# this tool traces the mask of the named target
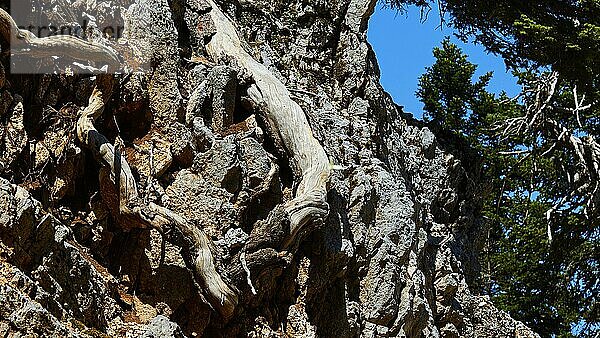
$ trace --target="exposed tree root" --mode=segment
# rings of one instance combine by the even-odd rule
[[[101,75],[97,77],[95,90],[89,100],[88,106],[83,109],[77,124],[77,131],[78,137],[83,144],[90,149],[101,162],[110,169],[110,174],[104,171],[101,178],[103,195],[115,217],[124,228],[152,228],[157,229],[186,250],[185,254],[186,262],[193,271],[197,280],[211,305],[226,319],[232,316],[238,301],[236,293],[227,286],[215,269],[213,258],[209,245],[209,240],[203,231],[180,216],[165,208],[153,203],[146,204],[139,198],[135,180],[126,160],[102,134],[98,132],[94,126],[94,122],[102,113],[105,105],[111,95],[115,77],[108,75]]]
[[[11,52],[15,54],[23,54],[29,57],[36,58],[43,58],[55,56],[67,57],[71,59],[85,62],[92,61],[108,66],[115,70],[119,64],[119,59],[116,53],[111,49],[105,46],[95,43],[90,42],[68,35],[59,35],[42,38],[38,38],[32,33],[26,30],[19,29],[16,23],[10,15],[5,11],[0,8],[0,35],[11,47]]]
[[[266,237],[270,237],[269,226],[274,220],[280,227],[287,221],[282,218],[289,218],[290,228],[285,240],[276,234],[271,241],[282,243],[288,249],[298,244],[312,225],[322,223],[328,214],[327,189],[331,168],[324,149],[314,136],[305,114],[301,107],[291,99],[290,91],[266,67],[255,60],[244,50],[233,23],[223,14],[215,3],[209,0],[212,9],[210,14],[216,28],[216,33],[207,45],[208,54],[215,60],[225,57],[235,60],[239,66],[252,75],[255,82],[247,91],[256,105],[266,108],[266,118],[271,128],[289,155],[292,167],[298,179],[298,184],[294,198],[283,206],[278,207],[272,222],[264,222]],[[93,123],[102,113],[111,94],[115,81],[113,76],[99,75],[96,81],[96,86],[87,106],[82,110],[77,126],[78,139],[90,149],[104,166],[100,176],[102,194],[117,221],[126,229],[136,228],[157,229],[186,250],[184,257],[212,306],[226,319],[232,316],[238,301],[238,296],[222,279],[215,268],[209,240],[201,230],[170,210],[153,203],[146,204],[139,197],[135,180],[126,160],[107,138],[96,130]],[[118,63],[118,57],[109,48],[70,37],[37,38],[29,32],[18,29],[14,21],[6,12],[0,10],[0,35],[11,44],[11,49],[21,51],[33,56],[63,55],[78,60],[102,61],[111,65]],[[246,247],[258,249],[269,241],[254,239],[256,245]],[[248,258],[250,269],[257,265],[252,259],[258,252],[253,252]],[[274,253],[273,260],[279,262],[281,257]]]
[[[248,91],[251,98],[258,105],[263,105],[267,111],[266,117],[273,132],[277,133],[291,160],[291,165],[296,174],[300,179],[294,199],[286,204],[286,210],[290,219],[290,235],[286,243],[286,247],[296,244],[300,241],[309,224],[315,222],[321,222],[328,216],[327,191],[327,186],[330,176],[330,164],[327,156],[323,148],[313,135],[312,130],[302,109],[291,97],[290,93],[283,83],[274,76],[265,66],[258,62],[243,49],[240,38],[232,21],[224,14],[213,0],[207,0],[212,8],[210,14],[217,32],[207,44],[208,54],[216,61],[223,57],[227,57],[236,61],[238,65],[251,74],[255,82]]]

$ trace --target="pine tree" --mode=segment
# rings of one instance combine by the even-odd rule
[[[554,335],[568,337],[574,332],[582,336],[593,333],[600,319],[594,297],[598,292],[599,239],[595,219],[586,214],[586,201],[589,197],[580,189],[574,189],[574,182],[566,182],[565,176],[576,172],[580,164],[569,147],[562,147],[551,129],[546,127],[548,121],[561,122],[576,134],[584,133],[591,136],[591,129],[584,132],[574,127],[576,117],[561,112],[561,107],[573,102],[574,93],[568,81],[557,83],[555,93],[545,97],[536,83],[547,78],[549,74],[519,73],[520,80],[526,89],[520,101],[510,99],[503,93],[497,97],[485,90],[492,75],[488,73],[474,81],[473,77],[477,68],[457,46],[444,39],[441,47],[434,49],[435,62],[420,79],[417,95],[424,104],[425,117],[433,128],[444,128],[466,139],[472,147],[478,150],[483,159],[484,205],[482,212],[486,230],[486,241],[481,253],[482,272],[481,285],[484,292],[490,294],[498,305],[545,336]],[[535,98],[548,98],[549,102],[543,113],[549,113],[552,117],[532,124],[530,132],[506,132],[507,121],[531,121],[529,114],[535,107]],[[565,196],[572,196],[570,202],[559,204]]]
[[[466,40],[472,38],[490,51],[501,55],[511,68],[548,67],[560,73],[565,78],[576,82],[580,87],[587,86],[589,90],[599,85],[600,59],[600,0],[544,1],[540,0],[526,1],[501,0],[497,1],[459,0],[385,0],[394,7],[402,10],[406,5],[417,5],[423,8],[439,7],[443,13],[450,14],[447,24],[456,29],[460,37]]]

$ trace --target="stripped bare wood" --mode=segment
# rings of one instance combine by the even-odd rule
[[[320,223],[328,216],[327,189],[331,168],[324,149],[314,136],[304,111],[291,97],[289,90],[266,67],[255,60],[242,48],[240,39],[232,22],[220,10],[214,2],[209,1],[212,7],[210,14],[218,30],[207,45],[208,54],[216,61],[223,56],[233,58],[238,64],[251,74],[255,82],[248,91],[251,98],[257,105],[266,107],[266,117],[272,130],[281,141],[291,160],[291,165],[298,179],[295,197],[284,205],[290,221],[291,231],[286,246],[298,243],[309,224]],[[109,185],[113,190],[106,198],[115,218],[126,228],[153,228],[165,233],[174,230],[180,233],[188,245],[188,262],[192,267],[196,277],[211,305],[227,319],[233,314],[238,301],[237,295],[222,279],[215,268],[209,240],[201,230],[170,210],[152,203],[144,204],[139,197],[135,180],[127,161],[94,126],[95,120],[101,115],[113,89],[114,77],[100,74],[96,81],[96,86],[87,106],[82,111],[77,126],[78,139],[91,150],[107,169],[103,171],[104,181],[111,181]],[[70,37],[37,38],[27,31],[19,30],[8,13],[0,11],[0,33],[6,41],[10,41],[11,47],[35,56],[65,55],[78,60],[104,61],[110,64],[118,63],[118,57],[107,47]]]
[[[291,160],[291,166],[299,180],[295,196],[286,206],[291,225],[291,234],[287,245],[297,243],[309,223],[321,222],[328,216],[327,187],[330,176],[330,164],[324,149],[314,136],[305,113],[299,105],[291,99],[291,93],[282,82],[278,79],[262,64],[256,61],[242,46],[241,40],[233,23],[220,9],[214,1],[208,0],[212,8],[210,15],[216,28],[216,33],[207,44],[207,53],[216,61],[223,57],[233,58],[238,65],[251,74],[255,82],[247,92],[255,103],[265,106],[267,111],[266,118],[273,131],[277,133]]]
[[[108,75],[99,75],[96,81],[96,86],[89,100],[88,104],[81,112],[77,125],[77,132],[79,140],[94,153],[99,160],[109,168],[112,185],[117,188],[110,192],[107,203],[116,219],[125,227],[132,228],[151,228],[159,230],[163,235],[171,230],[179,232],[184,241],[183,246],[188,251],[186,261],[192,268],[196,278],[211,305],[225,318],[231,317],[238,301],[236,293],[224,282],[216,270],[210,247],[209,239],[203,231],[168,209],[153,203],[146,204],[139,198],[136,183],[125,157],[119,154],[105,136],[98,132],[94,125],[95,120],[102,114],[105,105],[111,95],[115,77]],[[111,197],[117,196],[116,201],[110,202]]]
[[[0,8],[0,35],[6,43],[10,44],[11,52],[15,54],[24,54],[29,57],[38,58],[44,58],[53,56],[66,57],[75,60],[87,62],[91,61],[103,64],[115,69],[119,66],[119,59],[116,53],[109,47],[96,43],[90,42],[68,35],[58,35],[41,38],[36,37],[34,34],[26,30],[19,29],[13,18],[5,11]]]

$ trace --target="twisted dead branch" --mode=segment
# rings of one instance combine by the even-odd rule
[[[82,110],[77,125],[78,139],[110,170],[101,172],[102,193],[114,216],[122,226],[129,228],[156,229],[162,233],[168,235],[175,232],[171,239],[175,241],[181,239],[184,243],[176,243],[184,248],[187,263],[194,272],[197,281],[200,285],[210,303],[225,318],[231,317],[238,301],[237,296],[222,279],[216,271],[208,239],[204,232],[197,227],[187,222],[184,218],[161,206],[151,203],[146,204],[139,198],[136,183],[126,159],[94,126],[94,122],[102,113],[106,103],[110,99],[115,79],[110,75],[99,75],[97,79],[95,88],[87,106]]]
[[[327,189],[331,168],[324,149],[314,136],[304,111],[291,97],[289,90],[266,67],[255,60],[244,50],[234,25],[220,10],[214,2],[209,1],[212,7],[210,14],[217,31],[207,45],[208,54],[215,60],[225,57],[235,60],[239,66],[252,75],[255,82],[247,91],[256,105],[265,107],[267,121],[289,154],[291,165],[298,179],[295,197],[283,207],[290,222],[290,233],[284,244],[286,248],[297,245],[309,229],[309,225],[322,223],[328,214]],[[118,223],[125,228],[157,229],[174,241],[184,241],[176,244],[188,250],[185,254],[186,262],[194,272],[197,280],[212,306],[226,318],[232,316],[238,301],[238,296],[222,279],[215,268],[207,237],[201,230],[167,209],[153,203],[144,203],[138,195],[137,185],[126,160],[115,147],[94,126],[94,122],[101,115],[111,95],[115,81],[113,76],[99,75],[96,80],[96,86],[87,106],[82,109],[77,125],[78,138],[89,149],[104,166],[100,173],[101,192]],[[19,29],[8,13],[0,10],[0,33],[5,41],[9,41],[13,53],[23,53],[35,57],[59,55],[86,61],[99,61],[113,65],[118,64],[118,56],[107,47],[66,36],[38,38],[29,32]]]
[[[57,35],[41,38],[36,37],[33,33],[19,28],[13,18],[5,11],[0,8],[0,36],[10,45],[11,53],[39,59],[55,56],[66,57],[70,59],[86,62],[92,61],[103,65],[107,65],[112,69],[119,67],[119,58],[115,52],[109,47],[96,43],[90,42],[68,35]]]
[[[525,104],[523,115],[508,119],[497,125],[495,129],[499,131],[503,140],[507,139],[512,136],[543,135],[548,142],[542,147],[536,151],[529,149],[519,151],[530,156],[534,154],[543,157],[552,156],[554,152],[562,150],[570,152],[573,159],[573,167],[569,169],[562,167],[567,177],[566,181],[571,187],[569,191],[557,201],[553,205],[546,213],[548,224],[547,230],[549,241],[552,241],[551,223],[553,214],[564,207],[569,202],[572,206],[568,209],[576,209],[581,207],[586,216],[590,218],[590,213],[597,213],[600,209],[600,144],[590,135],[581,136],[581,131],[584,125],[580,114],[592,108],[592,104],[585,104],[585,95],[579,96],[575,86],[572,90],[574,104],[573,108],[555,106],[556,99],[560,76],[556,71],[547,74],[543,74],[530,84],[517,99],[522,98]],[[567,126],[559,117],[559,112],[568,112],[573,115],[575,122],[574,127]],[[582,196],[583,203],[573,203],[576,196]],[[509,152],[505,155],[518,155],[517,152]]]
[[[138,194],[137,185],[127,161],[105,136],[98,132],[94,125],[95,120],[102,115],[104,108],[112,93],[115,80],[111,75],[99,75],[93,92],[86,107],[82,109],[77,125],[77,134],[80,141],[93,152],[96,157],[105,167],[101,170],[100,175],[103,197],[120,225],[126,229],[136,228],[149,229],[156,229],[184,248],[184,255],[187,263],[194,273],[197,281],[211,305],[226,319],[232,316],[238,301],[237,296],[216,271],[208,239],[204,232],[180,216],[165,208],[154,203],[143,203]],[[0,8],[0,36],[9,44],[12,53],[24,53],[32,57],[65,56],[76,60],[100,62],[115,68],[119,63],[118,57],[110,48],[68,36],[53,36],[45,38],[38,38],[28,31],[19,29],[11,16]]]
[[[258,105],[263,105],[267,111],[266,118],[272,130],[277,133],[291,160],[291,166],[299,180],[295,197],[285,205],[290,219],[291,234],[286,242],[286,247],[296,244],[300,241],[309,224],[322,222],[328,216],[327,189],[331,167],[327,156],[322,146],[314,136],[304,111],[296,102],[291,99],[291,94],[282,82],[278,79],[262,64],[257,61],[243,49],[241,40],[233,23],[220,9],[214,1],[207,0],[211,7],[210,15],[216,28],[216,32],[206,46],[208,54],[216,61],[224,57],[235,60],[239,66],[252,75],[255,82],[248,90],[249,97]]]

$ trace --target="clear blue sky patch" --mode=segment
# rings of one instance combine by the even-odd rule
[[[424,73],[425,67],[430,66],[434,63],[433,48],[440,45],[445,36],[451,36],[452,42],[458,45],[474,64],[478,65],[476,77],[492,70],[494,75],[488,88],[490,92],[499,93],[503,90],[507,92],[510,97],[519,93],[520,89],[511,73],[507,72],[502,58],[485,52],[482,46],[469,43],[465,44],[453,36],[454,31],[447,27],[439,29],[440,21],[437,10],[432,10],[429,14],[429,18],[424,23],[420,23],[420,10],[412,5],[406,14],[402,14],[392,9],[378,5],[375,13],[369,21],[368,38],[375,51],[381,70],[381,82],[384,88],[390,93],[397,104],[405,107],[405,111],[412,113],[416,118],[421,118],[423,105],[415,96],[419,76]]]

